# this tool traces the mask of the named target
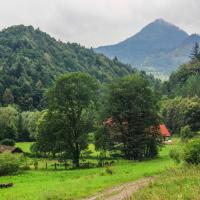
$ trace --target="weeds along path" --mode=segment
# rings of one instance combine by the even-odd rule
[[[82,200],[123,200],[127,199],[135,192],[149,185],[154,179],[154,177],[149,177],[147,178],[143,178],[136,181],[127,183],[117,186],[113,187],[109,189],[99,193],[93,196],[87,198]]]

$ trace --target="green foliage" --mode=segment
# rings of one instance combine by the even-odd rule
[[[4,93],[2,99],[3,97],[3,104],[6,105],[13,104],[14,102],[14,98],[12,93],[10,89],[6,89]]]
[[[123,144],[122,150],[124,153],[126,158],[138,160],[148,158],[152,158],[158,154],[157,148],[161,141],[160,135],[157,127],[158,127],[157,103],[154,95],[149,87],[148,82],[137,73],[127,77],[121,79],[110,85],[109,97],[108,106],[108,113],[112,118],[114,127],[112,127],[112,141]]]
[[[176,163],[180,163],[181,161],[181,154],[179,150],[177,149],[173,149],[171,150],[170,150],[169,154],[171,159],[173,159]]]
[[[161,114],[164,121],[171,131],[173,133],[180,133],[182,127],[186,126],[186,125],[190,126],[192,132],[193,131],[194,132],[199,130],[200,128],[200,124],[199,120],[200,114],[200,99],[196,97],[190,98],[184,98],[178,97],[174,99],[166,99],[161,102]]]
[[[30,112],[28,111],[20,113],[14,106],[8,106],[6,107],[0,107],[0,140],[7,138],[9,139],[13,139],[17,141],[28,141],[33,140],[36,138],[37,134],[37,123],[40,117],[41,113],[40,111]]]
[[[199,60],[200,62],[200,52],[199,43],[196,42],[193,48],[192,54],[191,55],[191,59],[194,60]]]
[[[92,130],[87,126],[90,121],[89,115],[95,106],[95,102],[98,94],[98,86],[97,81],[87,74],[81,73],[75,72],[77,73],[69,73],[62,76],[56,81],[54,86],[48,91],[47,95],[48,109],[49,109],[47,113],[41,121],[39,128],[38,144],[42,151],[54,153],[58,152],[62,153],[63,152],[70,158],[73,160],[74,166],[79,167],[80,152],[87,148],[88,133]]]
[[[113,143],[111,139],[108,126],[102,125],[98,127],[96,132],[95,133],[95,147],[97,150],[104,151],[109,150],[113,148]]]
[[[36,154],[40,151],[38,144],[39,143],[35,143],[31,144],[30,148],[30,152]]]
[[[1,146],[2,145],[13,146],[15,146],[15,140],[11,139],[8,139],[6,138],[0,141]]]
[[[113,173],[113,171],[111,167],[107,166],[105,170],[106,173],[112,175]]]
[[[181,128],[180,135],[182,140],[192,139],[190,138],[194,137],[194,131],[193,133],[189,125],[185,125],[187,126]]]
[[[199,164],[200,162],[200,138],[196,138],[198,139],[191,140],[186,146],[184,150],[183,158],[187,163],[194,164]]]
[[[16,139],[17,137],[17,127],[18,115],[18,111],[13,107],[9,106],[7,107],[0,107],[0,140],[7,138],[12,139]]]
[[[200,61],[196,60],[187,64],[181,65],[177,72],[173,73],[172,73],[165,89],[165,92],[168,96],[173,97],[177,96],[188,97],[192,97],[196,96],[200,97],[200,86],[199,88],[200,80]]]
[[[41,112],[39,111],[29,112],[31,111],[27,111],[19,114],[18,127],[18,141],[26,141],[35,140],[37,136],[37,131],[38,121],[41,115]]]
[[[22,161],[21,157],[18,155],[16,155],[8,153],[3,153],[1,154],[0,155],[0,176],[10,175],[11,174],[16,173],[19,169],[20,165]]]
[[[75,43],[63,43],[56,40],[38,29],[34,30],[33,26],[26,26],[21,25],[17,26],[13,26],[0,32],[0,96],[2,100],[0,102],[1,104],[6,105],[14,102],[15,104],[19,105],[22,110],[32,110],[35,108],[39,109],[43,108],[43,104],[42,99],[44,91],[47,88],[54,82],[57,77],[65,72],[73,72],[77,71],[86,72],[101,81],[109,81],[116,77],[127,75],[132,71],[131,67],[123,64],[117,60],[111,60],[103,55],[94,53],[93,49],[87,49]]]

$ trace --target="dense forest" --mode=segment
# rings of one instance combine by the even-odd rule
[[[79,71],[86,72],[93,76],[102,82],[108,82],[117,77],[121,77],[129,74],[132,70],[130,66],[121,63],[116,58],[112,60],[109,59],[103,55],[94,53],[93,49],[87,49],[75,43],[64,43],[56,40],[38,29],[35,29],[31,26],[26,26],[21,25],[17,26],[13,26],[0,32],[0,97],[2,105],[17,104],[21,110],[26,110],[41,109],[43,106],[42,101],[42,97],[45,89],[52,85],[56,78],[65,72],[72,72]]]

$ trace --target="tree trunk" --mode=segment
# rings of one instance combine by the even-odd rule
[[[80,166],[79,162],[80,156],[80,152],[78,146],[78,144],[76,144],[76,148],[74,152],[73,159],[73,163],[75,168],[79,168]]]

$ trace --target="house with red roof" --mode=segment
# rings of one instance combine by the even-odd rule
[[[160,132],[163,137],[164,140],[168,139],[171,135],[171,134],[167,128],[165,124],[160,124],[159,126]],[[108,126],[110,127],[113,127],[114,123],[115,124],[112,118],[111,117],[109,118],[105,121],[104,120],[103,124]]]
[[[160,124],[159,128],[160,126],[160,132],[162,135],[163,136],[164,140],[170,137],[171,135],[171,134],[165,125],[166,124]]]

